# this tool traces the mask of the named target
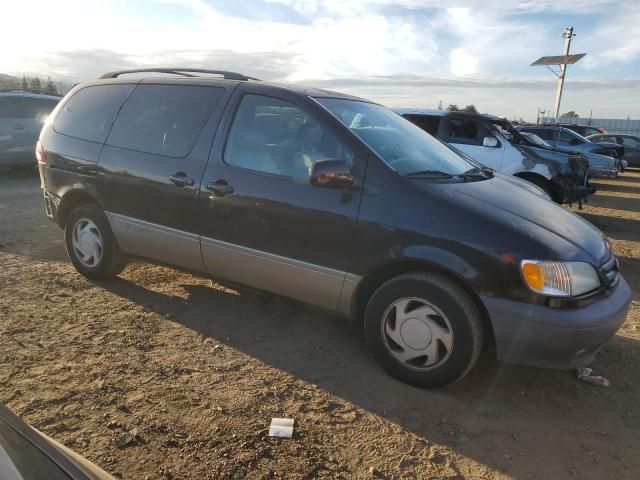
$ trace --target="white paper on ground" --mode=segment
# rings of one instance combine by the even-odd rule
[[[269,430],[269,436],[275,437],[288,438],[292,438],[293,434],[294,423],[294,419],[280,418],[273,418]]]

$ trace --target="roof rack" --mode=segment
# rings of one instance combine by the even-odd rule
[[[245,81],[252,80],[260,80],[256,78],[249,77],[239,73],[220,70],[213,70],[190,68],[142,68],[138,69],[122,70],[105,73],[99,78],[104,79],[112,79],[124,74],[149,72],[152,73],[164,73],[178,75],[186,77],[196,77],[199,75],[193,75],[199,73],[221,75],[224,79]]]

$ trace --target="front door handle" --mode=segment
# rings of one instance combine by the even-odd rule
[[[217,196],[223,196],[234,193],[233,187],[228,184],[225,180],[218,180],[214,182],[207,182],[205,185],[206,189],[213,192]]]
[[[18,124],[14,125],[13,129],[18,130],[22,130],[26,129],[26,126],[22,124]]]
[[[182,172],[179,172],[169,177],[170,181],[178,188],[183,188],[186,186],[193,186],[195,182],[194,183],[194,179],[187,177],[186,173]]]

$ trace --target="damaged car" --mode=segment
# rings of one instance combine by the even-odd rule
[[[608,156],[591,153],[582,154],[587,160],[589,164],[589,177],[598,178],[616,178],[620,170],[617,159]],[[548,143],[536,134],[520,131],[520,135],[521,135],[534,146],[549,150],[554,150],[560,153],[567,153],[559,150]]]
[[[614,142],[593,142],[571,129],[558,126],[526,125],[522,125],[515,128],[521,132],[534,133],[558,150],[568,153],[588,154],[589,153],[610,156],[616,159],[620,159],[625,155],[624,146],[618,144]]]
[[[589,161],[584,155],[572,155],[544,148],[525,138],[505,118],[489,115],[464,112],[406,108],[398,108],[393,110],[432,135],[449,144],[478,162],[497,171],[523,179],[541,188],[556,202],[561,204],[585,202],[588,195],[595,192],[595,188],[589,184]],[[613,166],[610,173],[617,174],[617,168]]]

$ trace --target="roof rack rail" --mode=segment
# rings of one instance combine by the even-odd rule
[[[100,79],[112,79],[124,74],[135,73],[142,73],[146,72],[155,73],[164,73],[184,76],[187,77],[198,77],[194,73],[200,73],[221,75],[224,79],[245,81],[250,80],[260,80],[256,78],[249,77],[239,73],[220,70],[213,70],[190,68],[139,68],[141,69],[120,70],[106,73],[101,76]]]

